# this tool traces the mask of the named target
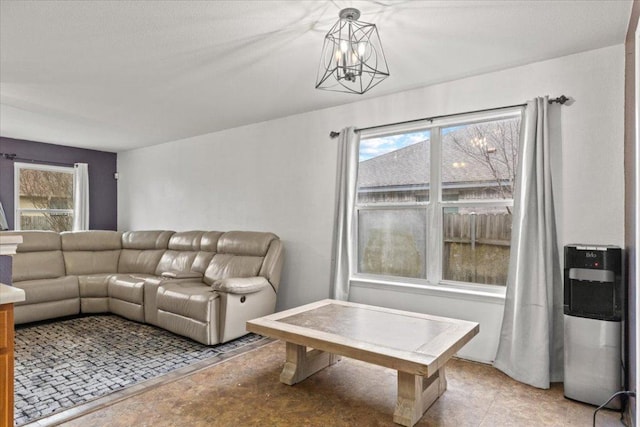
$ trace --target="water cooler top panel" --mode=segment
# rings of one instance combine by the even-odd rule
[[[613,246],[567,245],[565,249],[564,294],[564,314],[569,315],[611,321],[619,321],[623,313],[622,261],[621,248]]]
[[[575,245],[565,245],[565,268],[578,268],[591,269],[608,270],[614,272],[621,270],[621,248],[609,245],[605,246],[599,246]]]

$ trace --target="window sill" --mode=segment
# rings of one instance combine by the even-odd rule
[[[353,287],[378,289],[406,293],[436,296],[455,299],[460,299],[498,304],[503,306],[505,300],[506,288],[500,287],[493,290],[478,289],[458,284],[453,285],[448,283],[436,284],[417,284],[359,277],[354,277],[350,279],[350,285]]]

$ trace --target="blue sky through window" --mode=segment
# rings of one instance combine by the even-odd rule
[[[360,140],[359,155],[359,160],[360,162],[389,153],[425,140],[430,138],[430,131],[426,130],[426,131],[415,132],[374,138],[364,139]]]

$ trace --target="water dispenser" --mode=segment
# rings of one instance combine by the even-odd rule
[[[602,404],[616,392],[622,390],[623,380],[623,357],[622,344],[625,292],[622,275],[622,248],[613,246],[569,245],[565,249],[564,290],[564,395],[568,398],[598,406]],[[616,398],[607,407],[620,410],[621,401]]]

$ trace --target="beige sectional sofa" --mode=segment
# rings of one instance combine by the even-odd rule
[[[85,313],[113,313],[132,320],[152,324],[208,345],[225,342],[246,334],[245,321],[274,312],[283,259],[282,243],[275,234],[243,231],[218,232],[192,231],[181,232],[165,231],[94,231],[74,232],[24,231],[20,232],[0,232],[0,239],[5,235],[21,235],[24,239],[13,258],[13,285],[25,290],[26,300],[15,305],[15,323],[19,324]]]

